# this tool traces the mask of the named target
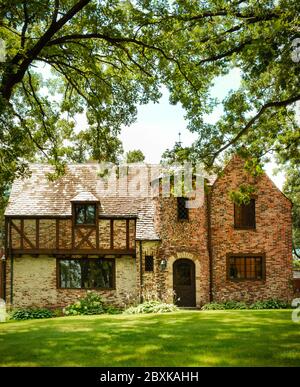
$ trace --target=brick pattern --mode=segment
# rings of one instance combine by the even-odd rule
[[[114,223],[114,228],[113,232],[114,236],[113,241],[114,239],[114,248],[117,249],[126,249],[126,220],[115,220]]]
[[[110,220],[102,219],[100,220],[99,221],[99,243],[100,249],[110,249],[111,240],[110,235]]]
[[[145,211],[140,211],[135,230],[135,220],[129,219],[130,247],[136,247],[136,258],[122,256],[116,258],[116,290],[99,292],[110,302],[121,305],[143,298],[155,297],[173,302],[173,266],[176,260],[183,258],[192,260],[195,264],[196,288],[196,305],[199,306],[210,301],[210,285],[212,288],[213,301],[236,300],[251,301],[275,298],[289,301],[293,295],[292,278],[291,203],[276,187],[266,174],[255,179],[244,171],[244,162],[235,156],[211,188],[211,230],[213,278],[210,284],[210,260],[208,250],[208,240],[207,195],[199,208],[189,209],[189,220],[177,221],[177,199],[173,197],[155,197]],[[14,306],[63,306],[86,294],[86,290],[56,289],[56,266],[54,257],[44,256],[32,257],[25,255],[19,258],[15,258],[13,274]],[[266,279],[261,281],[233,281],[227,279],[226,257],[228,253],[239,254],[264,254],[266,262]],[[243,183],[253,184],[256,188],[256,230],[238,230],[234,228],[234,206],[229,197],[229,192],[238,188]],[[114,248],[126,248],[126,220],[114,220]],[[99,247],[109,249],[111,243],[110,220],[101,219],[99,223]],[[64,227],[60,220],[60,245],[67,245],[71,235],[70,220],[66,220]],[[53,223],[40,220],[40,225],[45,231],[45,239],[49,246],[53,246]],[[145,272],[145,255],[154,255],[154,272]],[[10,261],[7,260],[7,299],[10,300]],[[26,219],[23,226],[27,236],[34,232],[34,225],[26,224]],[[13,248],[20,243],[17,233],[13,233],[12,238]],[[163,258],[167,261],[167,268],[163,271],[159,264]],[[151,232],[145,225],[152,223]],[[16,223],[20,229],[20,223],[16,220]],[[151,235],[148,241],[146,235]]]
[[[49,249],[54,249],[56,246],[56,220],[54,219],[40,219],[39,225],[40,243],[40,247],[41,247]]]
[[[64,220],[59,220],[59,248],[64,249],[71,249],[72,245],[72,223],[71,219],[68,219]]]
[[[79,297],[83,297],[87,294],[87,290],[83,289],[57,289],[56,266],[56,258],[48,256],[33,257],[29,255],[23,255],[19,258],[14,258],[13,267],[13,305],[15,308],[22,307],[48,307],[52,308],[65,306],[76,301]],[[112,304],[121,306],[127,303],[128,295],[136,295],[136,273],[135,275],[136,266],[135,259],[129,256],[115,257],[116,269],[116,290],[102,290],[97,291],[106,301]],[[10,261],[8,261],[7,270],[8,275],[7,288],[7,301],[9,305],[11,298],[10,289]]]
[[[156,199],[157,208],[155,221],[159,230],[161,238],[161,242],[158,253],[159,262],[162,258],[167,260],[167,266],[166,270],[161,272],[160,277],[160,290],[162,293],[173,289],[173,265],[176,260],[182,258],[190,259],[195,262],[196,272],[196,305],[199,306],[209,301],[209,257],[207,247],[207,223],[206,210],[207,203],[205,199],[203,203],[199,208],[189,209],[189,220],[178,221],[177,216],[177,198],[171,197],[167,198],[160,198]]]
[[[292,298],[292,265],[291,224],[291,203],[275,186],[273,182],[264,174],[256,179],[245,172],[243,167],[244,163],[240,158],[234,157],[225,169],[222,176],[215,182],[212,192],[212,220],[213,276],[213,296],[216,301],[229,300],[245,300],[250,301],[274,298],[286,300]],[[266,281],[242,281],[236,282],[227,280],[226,275],[226,253],[266,253]],[[238,188],[242,184],[252,184],[256,186],[256,230],[240,230],[234,229],[234,206],[229,197],[229,192]]]

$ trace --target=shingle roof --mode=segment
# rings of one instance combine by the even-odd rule
[[[17,179],[13,184],[8,205],[5,212],[5,216],[71,216],[71,201],[100,201],[99,214],[105,216],[137,216],[137,226],[136,235],[137,239],[152,240],[160,239],[154,227],[154,202],[152,198],[144,193],[136,195],[136,178],[138,173],[143,186],[150,191],[150,182],[156,179],[160,172],[155,176],[150,171],[150,165],[138,163],[130,166],[130,172],[124,172],[129,182],[128,187],[117,183],[117,193],[112,195],[108,190],[101,175],[101,170],[98,164],[71,164],[66,167],[65,175],[54,181],[49,180],[48,175],[53,172],[53,167],[45,164],[30,164],[31,176],[27,178]],[[118,182],[122,181],[119,176]]]
[[[8,205],[5,212],[6,216],[71,216],[71,201],[78,200],[100,200],[100,215],[115,216],[137,216],[137,239],[151,240],[155,240],[159,239],[154,226],[154,204],[151,197],[139,197],[126,195],[130,189],[127,189],[125,195],[125,188],[118,188],[118,196],[111,196],[105,189],[99,176],[99,168],[97,164],[71,164],[66,167],[66,174],[57,180],[51,182],[48,178],[48,174],[53,172],[53,167],[43,164],[30,164],[31,177],[17,180],[13,183]]]
[[[99,201],[99,199],[95,197],[92,193],[84,191],[85,192],[81,192],[75,196],[75,197],[71,199],[71,202],[77,202],[81,201],[88,202],[95,202]]]

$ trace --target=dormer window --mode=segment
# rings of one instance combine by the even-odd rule
[[[73,221],[75,226],[96,226],[97,224],[98,209],[99,201],[92,193],[83,191],[76,195],[71,201],[72,205],[73,217]]]
[[[96,225],[96,204],[74,204],[75,212],[75,224],[78,225]]]

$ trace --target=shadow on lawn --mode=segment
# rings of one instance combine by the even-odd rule
[[[72,317],[55,319],[4,324],[0,332],[0,365],[39,366],[222,366],[231,365],[244,366],[251,365],[264,366],[281,365],[300,366],[300,325],[290,322],[290,311],[220,311],[218,312],[184,312],[160,315],[126,316],[110,316]]]

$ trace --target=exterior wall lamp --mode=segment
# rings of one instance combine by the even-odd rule
[[[167,261],[166,259],[162,259],[160,262],[160,270],[162,271],[166,270],[167,265]]]

